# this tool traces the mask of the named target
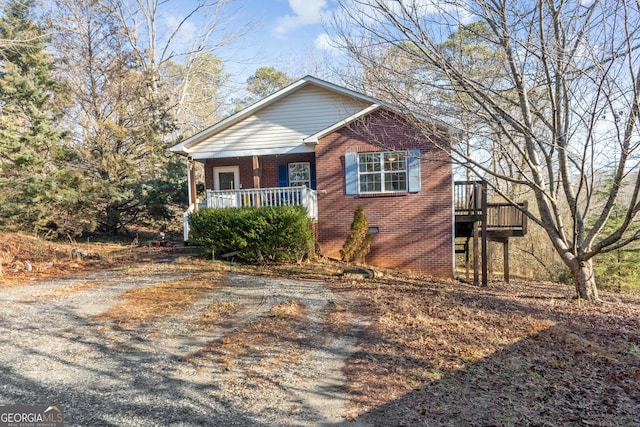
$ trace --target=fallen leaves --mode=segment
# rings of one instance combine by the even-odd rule
[[[327,284],[336,293],[351,300],[353,310],[369,317],[372,323],[359,340],[361,351],[348,360],[345,369],[353,412],[370,421],[395,425],[554,425],[577,422],[587,425],[629,425],[635,422],[640,390],[637,379],[640,357],[632,350],[638,345],[632,341],[639,336],[640,300],[630,296],[611,298],[604,304],[580,304],[563,293],[561,285],[527,282],[508,285],[497,282],[483,288],[445,281],[421,280],[417,278],[393,277],[389,279],[358,282],[331,281]],[[611,396],[611,402],[603,404],[603,396]]]

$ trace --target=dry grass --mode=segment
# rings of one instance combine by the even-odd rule
[[[19,233],[8,233],[4,233],[0,242],[0,288],[20,285],[39,280],[45,280],[61,276],[98,269],[111,268],[117,263],[116,259],[123,260],[120,254],[130,246],[113,243],[103,243],[87,241],[83,242],[69,241],[49,241],[29,236]],[[81,251],[89,255],[89,259],[72,258],[72,250]],[[32,266],[31,272],[25,267],[25,261]]]
[[[246,265],[239,265],[236,268],[248,274],[267,276],[283,276],[289,278],[302,278],[306,280],[331,280],[341,275],[344,268],[348,264],[320,259],[316,262],[310,263],[290,264]]]
[[[202,314],[195,320],[190,323],[194,328],[201,329],[210,329],[215,327],[224,321],[228,320],[233,315],[237,313],[240,307],[240,304],[234,301],[223,300],[217,301],[209,305],[204,309]]]
[[[270,309],[270,316],[277,319],[282,320],[292,319],[295,320],[299,320],[303,318],[305,314],[304,306],[300,302],[296,300],[291,300],[280,303],[274,306]]]
[[[221,287],[220,283],[226,273],[223,269],[194,273],[180,279],[162,282],[149,286],[135,288],[122,294],[123,301],[115,305],[107,311],[93,318],[97,321],[111,321],[124,328],[131,328],[174,315],[184,310],[204,295]]]
[[[349,419],[361,417],[374,425],[427,425],[434,426],[467,425],[515,426],[524,425],[593,425],[608,426],[637,425],[637,412],[640,402],[640,301],[639,295],[602,293],[605,304],[590,304],[572,299],[573,290],[563,285],[526,281],[510,284],[494,281],[486,288],[386,272],[386,278],[361,281],[338,279],[341,265],[311,264],[298,267],[271,266],[268,272],[254,267],[257,274],[283,274],[294,277],[325,280],[328,287],[349,307],[328,305],[324,310],[326,336],[339,336],[345,333],[353,315],[370,319],[370,325],[359,338],[360,351],[348,359],[345,369],[348,390],[351,397]]]
[[[360,350],[346,361],[347,388],[351,398],[349,418],[366,417],[375,425],[474,425],[509,426],[532,425],[564,426],[583,425],[615,426],[638,425],[640,397],[640,296],[602,293],[604,304],[589,304],[572,299],[572,290],[559,284],[528,282],[505,283],[492,281],[486,288],[445,281],[387,273],[384,278],[359,281],[338,278],[343,265],[338,263],[291,265],[228,267],[215,263],[178,260],[171,264],[143,264],[125,268],[129,275],[186,273],[186,277],[133,290],[123,295],[124,300],[100,318],[129,327],[171,316],[186,309],[205,294],[217,289],[222,278],[230,268],[246,273],[323,281],[340,302],[327,305],[323,311],[323,337],[339,337],[347,333],[354,317],[368,319],[369,325],[359,337]],[[258,364],[254,369],[270,369],[283,364],[300,364],[306,340],[319,338],[300,335],[309,328],[308,309],[298,301],[290,300],[273,307],[269,315],[243,325],[184,360],[197,362],[204,360],[232,368],[248,356]],[[193,325],[198,328],[212,328],[230,319],[241,307],[230,301],[220,301],[207,307]],[[83,290],[80,285],[60,292]]]
[[[301,363],[300,356],[302,351],[299,332],[308,326],[307,309],[301,302],[294,300],[288,300],[273,306],[270,310],[268,315],[235,329],[229,334],[203,348],[196,353],[186,356],[184,360],[194,362],[210,359],[223,366],[230,368],[247,355],[263,356],[260,367],[270,369],[274,368],[275,364],[290,363]]]
[[[347,334],[349,332],[350,324],[354,317],[342,303],[331,302],[325,306],[322,311],[323,319],[323,331],[326,337],[332,337],[337,338]]]
[[[93,288],[97,286],[97,283],[93,282],[78,282],[71,285],[38,293],[33,295],[27,300],[24,302],[32,302],[38,299],[43,299],[56,298],[61,297],[65,295],[88,290]]]

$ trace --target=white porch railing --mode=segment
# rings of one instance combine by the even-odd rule
[[[206,206],[210,208],[240,207],[241,208],[247,207],[300,205],[306,208],[308,216],[313,219],[317,219],[317,192],[304,186],[298,186],[294,187],[285,187],[254,189],[230,190],[219,191],[207,190]]]
[[[184,242],[188,242],[189,238],[189,226],[188,217],[190,213],[194,212],[194,206],[195,205],[191,204],[186,212],[183,213],[183,232]]]

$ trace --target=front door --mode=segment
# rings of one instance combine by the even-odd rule
[[[232,190],[239,189],[239,166],[229,166],[227,167],[218,167],[214,168],[214,190],[220,191],[221,190]]]

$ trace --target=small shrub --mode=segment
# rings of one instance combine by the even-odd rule
[[[371,235],[368,230],[368,222],[362,206],[358,205],[355,210],[354,213],[353,221],[350,228],[351,232],[347,237],[341,251],[342,260],[346,262],[351,262],[364,263],[365,257],[370,251],[371,239]]]
[[[220,256],[229,253],[236,253],[235,257],[240,260],[264,262],[273,261],[299,261],[312,253],[314,243],[309,219],[304,208],[299,206],[283,206],[277,207],[243,208],[203,209],[189,216],[190,234],[190,241],[203,245],[208,253]]]

